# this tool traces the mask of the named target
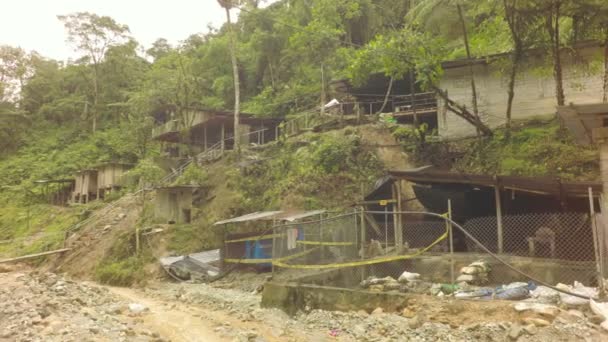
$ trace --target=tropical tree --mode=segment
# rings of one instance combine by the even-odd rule
[[[99,112],[99,104],[101,68],[101,64],[108,50],[113,46],[119,45],[129,40],[129,30],[128,26],[118,23],[113,19],[107,16],[101,16],[87,12],[79,12],[70,14],[57,16],[62,21],[68,33],[68,42],[74,45],[76,50],[84,53],[85,57],[82,61],[87,64],[91,64],[93,68],[92,82],[93,86],[93,102],[91,110],[92,122],[92,131],[96,132]]]
[[[230,38],[230,51],[233,74],[234,88],[234,150],[238,155],[240,152],[240,138],[239,127],[240,105],[240,86],[239,73],[236,54],[237,52],[237,41],[236,32],[232,26],[230,13],[230,9],[239,5],[238,0],[218,0],[218,3],[225,9],[227,22]]]

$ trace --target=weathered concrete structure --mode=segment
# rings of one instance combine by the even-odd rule
[[[200,187],[196,186],[184,185],[180,186],[159,187],[156,192],[155,207],[155,218],[170,223],[175,223],[179,224],[184,223],[190,223],[191,219],[191,215],[193,198],[193,192]]]
[[[127,164],[117,163],[105,163],[107,164],[102,164],[96,167],[97,171],[97,198],[104,198],[106,194],[110,193],[114,190],[122,186],[122,179],[127,170],[131,168],[131,165]]]
[[[97,198],[97,180],[98,174],[97,170],[91,169],[87,169],[77,172],[74,177],[75,181],[74,190],[72,194],[72,203],[86,203]]]
[[[528,52],[522,63],[515,85],[515,97],[513,102],[512,119],[516,120],[554,116],[557,104],[555,94],[555,83],[545,51],[533,50]],[[593,62],[601,60],[604,50],[596,43],[580,44],[575,51],[562,51],[562,59],[564,90],[567,103],[591,103],[601,101],[603,95],[602,68],[595,68]],[[485,123],[492,128],[502,125],[506,122],[505,115],[508,97],[508,70],[509,54],[500,54],[472,60],[475,78],[480,116]],[[444,74],[440,81],[439,87],[447,92],[451,99],[472,109],[472,99],[469,72],[469,62],[465,60],[443,62]],[[439,101],[438,133],[445,138],[456,138],[476,135],[475,128],[463,119],[448,111],[442,110],[443,104]]]
[[[198,154],[213,148],[222,151],[232,149],[234,144],[234,117],[232,112],[209,110],[191,110],[183,114],[183,118],[170,120],[153,130],[154,139],[165,143],[165,152],[172,157],[180,157],[184,154],[179,148],[179,144],[189,146],[188,153]],[[263,144],[270,141],[276,140],[276,128],[281,120],[277,119],[258,118],[252,114],[240,113],[239,133],[242,146],[246,146],[250,144]]]

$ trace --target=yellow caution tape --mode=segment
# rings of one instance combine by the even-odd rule
[[[378,258],[370,260],[352,262],[344,263],[339,263],[319,265],[307,265],[299,264],[293,265],[287,264],[279,260],[272,261],[274,265],[285,268],[304,269],[318,269],[341,268],[361,266],[403,260],[409,259],[415,257],[424,253],[440,242],[448,237],[448,233],[447,231],[443,234],[436,240],[428,246],[420,250],[413,254],[409,255],[401,255],[386,257]]]
[[[264,263],[270,263],[275,261],[284,260],[288,260],[300,257],[309,254],[319,248],[317,247],[318,248],[314,248],[285,257],[277,259],[224,259],[224,262],[231,263],[253,264]]]
[[[225,243],[234,243],[238,242],[255,241],[259,240],[272,239],[276,237],[283,237],[286,235],[284,234],[272,234],[268,235],[265,235],[255,236],[238,239],[230,240],[226,240]]]
[[[334,242],[314,241],[302,240],[298,240],[296,244],[309,245],[332,246],[349,246],[354,244],[351,242]]]

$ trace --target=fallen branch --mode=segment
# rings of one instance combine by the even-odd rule
[[[71,250],[71,248],[66,248],[62,249],[50,251],[40,253],[32,254],[14,258],[8,259],[0,260],[0,264],[13,262],[30,259],[38,257],[43,256],[61,253]]]
[[[492,130],[487,126],[476,116],[469,111],[463,106],[450,99],[445,92],[438,88],[434,87],[435,92],[445,101],[447,109],[465,120],[471,124],[478,129],[483,135],[488,136],[492,136],[493,134]]]

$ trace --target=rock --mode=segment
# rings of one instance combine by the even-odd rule
[[[508,338],[512,340],[517,340],[522,334],[524,330],[520,325],[516,325],[516,324],[510,327],[508,334]]]
[[[526,324],[532,324],[538,327],[543,327],[551,325],[551,322],[548,321],[544,319],[533,317],[528,317],[523,320]]]
[[[413,310],[409,308],[404,308],[402,312],[402,316],[406,317],[407,318],[412,318],[417,314]]]
[[[536,303],[525,302],[521,302],[514,305],[514,309],[518,312],[531,311],[538,314],[548,318],[553,319],[560,313],[560,309],[557,307],[552,305]]]
[[[579,318],[582,319],[586,318],[585,317],[582,311],[572,309],[567,311],[568,314]]]
[[[373,310],[371,314],[374,315],[378,315],[384,313],[383,309],[379,307],[377,308],[374,310]]]
[[[538,333],[538,329],[534,324],[530,324],[526,326],[525,325],[524,330],[525,332],[530,335],[534,335]]]
[[[142,313],[149,310],[145,305],[137,303],[130,303],[128,306],[129,310],[133,313],[137,314]]]
[[[415,329],[419,328],[423,324],[422,320],[419,315],[415,315],[415,316],[408,320],[408,325],[410,329]]]
[[[121,213],[116,217],[120,220],[124,219],[127,215],[125,213]]]
[[[368,291],[378,292],[382,292],[384,289],[384,285],[370,285],[368,289],[370,290]]]
[[[105,226],[104,226],[103,230],[104,232],[110,230],[112,227],[112,225],[107,225]]]

